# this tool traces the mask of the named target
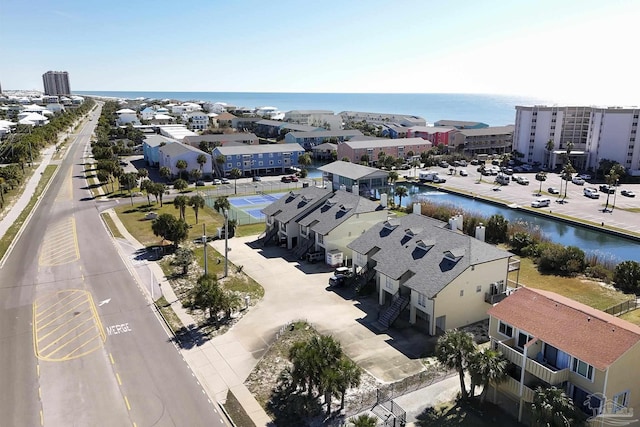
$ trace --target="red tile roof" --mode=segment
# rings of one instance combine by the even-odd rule
[[[530,334],[551,345],[591,365],[600,370],[604,370],[640,341],[640,327],[601,311],[554,293],[525,287],[518,290],[499,303],[488,310],[488,314]]]

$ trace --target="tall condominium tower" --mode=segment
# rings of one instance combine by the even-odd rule
[[[46,95],[71,95],[68,72],[64,71],[49,71],[43,74],[44,91]]]

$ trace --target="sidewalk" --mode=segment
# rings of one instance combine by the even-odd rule
[[[36,189],[43,173],[46,168],[50,163],[52,158],[55,153],[55,146],[52,146],[45,149],[42,153],[42,158],[40,162],[30,178],[26,183],[22,194],[16,199],[14,199],[12,204],[6,208],[4,217],[0,218],[0,239],[3,238],[8,229],[13,225],[19,216],[28,204]]]
[[[265,426],[271,422],[270,418],[244,384],[244,377],[233,369],[227,358],[238,356],[238,349],[234,339],[228,333],[203,343],[194,343],[193,347],[179,349],[183,356],[210,397],[218,402],[224,402],[227,397],[227,391],[231,390],[243,408],[257,426]],[[189,329],[197,325],[182,305],[165,276],[159,264],[155,262],[145,262],[137,266],[133,265],[132,271],[138,282],[151,297],[152,291],[155,299],[163,295],[184,326]],[[130,263],[144,247],[128,232],[113,210],[104,211],[110,215],[124,239],[116,239],[120,251],[127,256]],[[149,269],[154,280],[149,283],[141,278],[139,268]],[[252,367],[254,363],[252,358],[248,361]]]

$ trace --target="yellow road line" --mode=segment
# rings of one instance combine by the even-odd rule
[[[121,379],[118,373],[116,373],[116,377],[119,385],[120,385],[121,387],[122,383]]]
[[[71,312],[82,305],[86,303],[86,301],[81,301],[80,303],[74,306],[65,312],[55,318],[44,325],[38,325],[39,330],[40,329],[44,328],[57,320],[61,317]]]
[[[55,304],[62,304],[62,302],[66,299],[74,296],[75,292],[70,292],[68,296],[66,296],[61,300],[56,302],[49,307],[39,312],[39,316],[40,316],[53,308],[55,308]],[[52,294],[56,296],[61,293],[66,291],[55,292],[57,293]],[[41,301],[40,303],[36,305],[44,305]]]
[[[61,303],[63,302],[59,302],[52,304],[52,306],[47,309],[46,309],[42,312],[46,312],[46,311],[51,309],[52,308],[58,308],[55,306],[63,306],[68,305],[77,300],[85,297],[84,295],[80,294],[79,295],[67,302]],[[50,316],[48,315],[41,318],[40,317],[39,321],[45,321],[43,320]],[[55,311],[52,311],[53,314],[55,314]],[[75,294],[75,292],[71,294]],[[66,299],[66,297],[62,299]]]
[[[71,352],[67,354],[66,358],[70,358],[75,352],[84,347],[97,338],[99,338],[99,336],[93,336],[93,337],[87,340],[79,346],[77,347]],[[86,354],[86,352],[81,354]]]
[[[66,342],[58,347],[53,351],[46,356],[44,357],[49,357],[68,345],[88,332],[94,329],[93,325],[92,327],[89,328],[80,333],[70,340]],[[68,355],[62,358],[69,357],[67,356],[73,352],[66,354]],[[75,351],[80,347],[76,347],[77,348],[73,350]],[[95,338],[91,338],[89,341],[93,340]]]
[[[128,410],[130,411],[131,409],[131,407],[128,400],[127,396],[124,396],[125,402]]]
[[[52,330],[43,336],[39,335],[38,341],[39,343],[58,330],[63,327],[70,322],[65,322]],[[70,319],[74,321],[77,319],[80,318],[81,315],[85,313],[89,313],[89,309],[79,313],[79,315],[74,319]],[[90,318],[86,320],[92,320],[91,316]],[[85,320],[84,319],[83,323],[87,321]]]
[[[102,337],[102,339],[103,343],[106,339],[105,331],[100,318],[98,314],[96,306],[91,294],[88,293],[89,298],[89,302],[91,306],[92,310],[94,314],[94,318],[96,321],[97,325],[97,329],[99,330]]]
[[[44,426],[43,412],[44,411],[40,410],[40,420],[41,426]]]
[[[71,329],[64,334],[60,336],[55,340],[46,346],[42,348],[40,348],[40,353],[44,353],[48,348],[56,344],[65,337],[84,325],[84,323],[81,323]],[[42,342],[44,340],[39,338],[38,343]],[[66,326],[66,324],[64,324],[60,326]],[[72,341],[73,339],[69,340]],[[94,326],[93,324],[92,327]]]
[[[115,364],[114,359],[111,353],[109,353],[109,357],[111,361],[112,366],[113,365]]]

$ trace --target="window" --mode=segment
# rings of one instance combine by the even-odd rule
[[[477,285],[476,290],[477,293],[481,292],[482,288],[482,286],[481,285]]]
[[[388,289],[394,289],[394,285],[393,280],[389,277],[387,276],[385,279],[385,287]]]
[[[585,362],[581,361],[581,360],[574,357],[572,367],[572,371],[577,373],[586,378],[593,381],[593,367]]]
[[[463,297],[464,295],[464,290],[460,290],[460,297]]]
[[[614,405],[613,411],[614,413],[623,408],[628,406],[629,400],[629,390],[628,390],[621,393],[617,394],[613,397],[613,402],[615,406]]]
[[[519,332],[518,337],[518,341],[517,346],[522,349],[523,349],[527,342],[528,342],[534,337],[532,337],[526,333],[522,332]]]
[[[426,307],[426,296],[422,294],[418,293],[418,305],[424,307]]]
[[[513,337],[513,327],[501,321],[499,321],[498,331],[502,334],[509,337]]]

